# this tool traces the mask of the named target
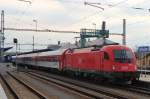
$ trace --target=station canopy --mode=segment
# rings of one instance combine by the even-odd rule
[[[105,41],[103,40],[103,38],[98,38],[99,39],[91,40],[91,41],[88,41],[85,43],[85,47],[92,47],[92,46],[103,46],[105,44],[105,45],[115,45],[120,43],[115,42],[107,39],[105,39]],[[71,44],[71,43],[64,43],[64,44],[60,44],[61,46],[62,50],[63,48],[77,48],[80,47],[80,42],[76,42],[76,44]],[[104,43],[105,42],[105,43]]]
[[[10,49],[14,48],[12,47],[7,47],[5,48],[0,48],[0,51],[4,51],[4,52],[9,50]]]
[[[105,44],[106,45],[114,45],[119,44],[119,43],[106,39],[105,40],[102,38],[98,38],[98,39],[86,42],[85,46],[92,46],[96,45],[97,46],[101,46]],[[105,42],[105,43],[104,44],[104,42]]]

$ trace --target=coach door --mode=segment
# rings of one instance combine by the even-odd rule
[[[100,71],[103,70],[104,62],[104,52],[102,50],[100,53],[100,64],[99,69]]]

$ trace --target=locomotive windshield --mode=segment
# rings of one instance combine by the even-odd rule
[[[133,55],[131,51],[125,50],[114,50],[114,58],[116,62],[125,63],[131,63],[132,57],[133,59]]]

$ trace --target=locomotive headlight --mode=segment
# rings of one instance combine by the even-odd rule
[[[115,70],[115,66],[113,64],[112,69]]]
[[[135,70],[137,70],[137,67],[135,65]]]

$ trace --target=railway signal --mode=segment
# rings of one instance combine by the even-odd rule
[[[15,64],[17,68],[17,72],[18,71],[17,60],[17,48],[18,42],[17,38],[14,38],[13,41],[16,46],[16,57]]]
[[[16,45],[18,42],[16,38],[14,38],[13,41]]]

